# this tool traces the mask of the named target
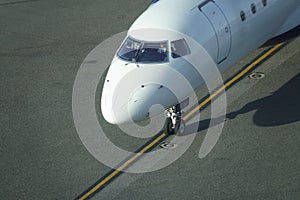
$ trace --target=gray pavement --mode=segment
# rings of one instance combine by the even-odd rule
[[[259,80],[254,80],[247,77],[227,91],[228,108],[227,113],[227,119],[221,137],[211,153],[203,159],[199,159],[198,153],[207,130],[204,122],[204,129],[198,132],[193,144],[183,156],[167,168],[147,174],[124,174],[97,195],[98,199],[233,199],[298,199],[300,192],[299,166],[300,162],[299,157],[300,110],[299,101],[300,95],[297,91],[299,84],[299,60],[300,53],[299,49],[300,37],[289,44],[254,71],[264,73],[266,78]],[[248,62],[265,48],[255,51],[235,66],[223,74],[225,80],[239,69],[241,65]],[[210,118],[210,106],[201,112],[203,122]],[[189,126],[199,122],[192,120],[188,122]]]
[[[78,136],[74,125],[72,113],[72,91],[75,78],[80,65],[88,53],[98,44],[113,34],[126,30],[136,17],[146,8],[148,1],[79,1],[75,0],[59,1],[0,1],[0,45],[1,75],[0,79],[1,89],[0,101],[1,109],[1,134],[0,199],[70,199],[74,198],[110,169],[102,165],[91,156],[83,146]]]
[[[97,45],[110,36],[127,29],[132,22],[147,6],[149,1],[126,0],[120,1],[113,0],[107,1],[10,1],[0,1],[0,41],[1,77],[0,114],[1,130],[0,153],[1,157],[0,172],[1,179],[0,188],[0,199],[73,199],[111,169],[94,159],[83,146],[75,129],[72,113],[72,91],[75,78],[80,65],[89,52]],[[205,135],[205,130],[200,131],[191,147],[181,158],[167,168],[147,174],[123,174],[100,193],[94,199],[270,199],[297,199],[300,195],[300,146],[300,95],[299,90],[300,80],[299,76],[300,68],[300,41],[298,37],[256,70],[265,73],[266,77],[260,80],[244,79],[227,92],[228,102],[228,117],[221,138],[211,153],[204,159],[198,159],[199,148]],[[110,134],[111,139],[125,149],[136,149],[146,140],[130,138],[119,133],[117,128],[104,122],[100,115],[99,121]],[[224,73],[224,80],[235,72],[264,49],[258,49],[232,68]],[[203,119],[209,118],[209,106],[202,114]]]

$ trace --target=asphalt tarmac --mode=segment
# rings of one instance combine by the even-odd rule
[[[1,89],[0,101],[1,111],[1,128],[0,153],[1,157],[0,176],[0,199],[74,199],[108,172],[110,168],[97,161],[87,150],[82,143],[75,128],[72,111],[72,95],[74,82],[80,65],[92,49],[110,36],[126,30],[138,15],[146,8],[150,1],[125,0],[121,1],[112,0],[108,1],[11,1],[0,1],[0,43],[1,75],[0,79]],[[298,199],[300,195],[300,104],[299,86],[300,82],[300,38],[296,37],[254,71],[263,73],[265,77],[258,80],[246,77],[227,90],[227,116],[223,131],[219,140],[211,153],[203,159],[198,158],[199,149],[206,133],[205,125],[198,133],[190,148],[174,163],[160,170],[143,174],[124,173],[95,195],[93,199],[279,199]],[[97,91],[96,105],[99,121],[114,143],[122,148],[134,151],[148,140],[133,138],[119,132],[118,128],[105,122],[99,110],[99,97],[101,93],[101,84]],[[265,46],[255,51],[222,74],[225,81],[269,46]],[[210,106],[201,111],[203,122],[209,120]],[[193,118],[187,125],[200,122]],[[200,91],[197,95],[202,96],[206,93]]]

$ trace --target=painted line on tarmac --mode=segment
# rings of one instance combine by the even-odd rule
[[[183,120],[187,120],[191,118],[197,111],[206,107],[210,102],[221,94],[226,90],[227,90],[243,78],[260,65],[270,57],[280,50],[286,43],[280,43],[266,50],[261,53],[248,64],[241,69],[241,70],[226,81],[225,81],[224,85],[216,89],[212,94],[208,95],[199,101],[198,104],[188,111],[187,110],[187,114],[183,116]]]
[[[123,173],[123,170],[131,166],[140,158],[146,153],[150,151],[167,138],[170,136],[162,131],[156,135],[136,151],[133,154],[133,155],[126,159],[122,162],[116,167],[110,171],[77,197],[75,199],[83,200],[88,199],[92,197],[99,192],[104,188],[111,182],[116,178]],[[248,64],[244,66],[241,70],[226,81],[225,81],[224,85],[216,89],[212,94],[208,95],[199,101],[198,105],[194,106],[183,116],[183,120],[187,121],[199,110],[203,109],[210,104],[210,102],[216,98],[226,90],[227,90],[235,84],[241,80],[252,71],[277,52],[284,47],[286,43],[282,42],[269,48],[260,54]]]
[[[82,200],[90,198],[100,191],[106,186],[113,180],[123,173],[123,170],[127,168],[133,164],[145,153],[149,152],[159,144],[165,139],[169,136],[168,135],[162,132],[161,132],[155,136],[136,151],[133,154],[133,155],[126,159],[122,162],[116,167],[105,175],[94,184],[91,186],[89,188],[76,198]]]

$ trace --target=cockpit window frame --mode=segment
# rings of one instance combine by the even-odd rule
[[[170,54],[169,42],[168,40],[156,41],[145,41],[136,39],[130,36],[128,36],[124,41],[117,53],[117,57],[127,62],[129,62],[141,64],[160,64],[167,63],[169,62]],[[150,44],[156,45],[154,44],[160,45],[162,44],[166,46],[164,46],[165,52],[165,56],[164,60],[150,61],[152,60],[146,61],[139,61],[140,52],[141,53],[143,53],[144,47],[147,45],[152,45]],[[126,44],[128,40],[130,40],[134,42],[140,43],[139,49],[138,50],[135,55],[131,58],[127,58],[120,54]],[[160,48],[156,49],[159,50]],[[162,53],[164,53],[163,51]],[[134,58],[135,57],[137,58]]]
[[[133,41],[131,42],[135,42],[140,44],[140,45],[137,50],[137,51],[141,48],[142,44],[142,41],[140,40],[138,40],[129,36],[127,37],[126,38],[123,43],[119,49],[117,53],[117,55],[120,59],[131,62],[133,60],[130,60],[127,58],[123,56],[125,54],[121,55],[122,54],[120,54],[123,49],[125,49],[124,47],[126,46],[128,41],[131,40]],[[129,53],[129,52],[130,51],[126,52]]]
[[[187,55],[191,54],[191,52],[190,48],[188,44],[184,38],[180,38],[182,39],[178,39],[176,40],[170,41],[171,51],[170,50],[171,54],[171,56],[174,60],[175,59],[186,56]],[[179,46],[178,45],[176,49],[176,47],[173,45],[177,43],[181,43],[182,44],[178,52],[178,49]],[[177,53],[179,52],[180,50],[181,52],[179,54]]]
[[[145,64],[150,63],[150,64],[154,63],[158,64],[156,63],[165,63],[169,62],[169,53],[170,55],[168,40],[163,40],[165,41],[147,41],[143,42],[141,49],[141,51],[143,51],[146,45],[158,45],[163,44],[166,46],[162,47],[165,49],[164,56],[165,54],[165,59],[160,61],[139,61],[139,59],[137,59],[136,63],[141,63]],[[160,48],[156,50],[162,49]],[[161,53],[163,53],[162,51]]]

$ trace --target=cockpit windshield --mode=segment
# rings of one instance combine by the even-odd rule
[[[119,51],[117,55],[122,59],[126,60],[127,61],[145,63],[153,63],[168,62],[169,58],[168,57],[169,53],[168,52],[168,41],[153,42],[149,42],[136,40],[130,37],[128,37],[123,44]]]

